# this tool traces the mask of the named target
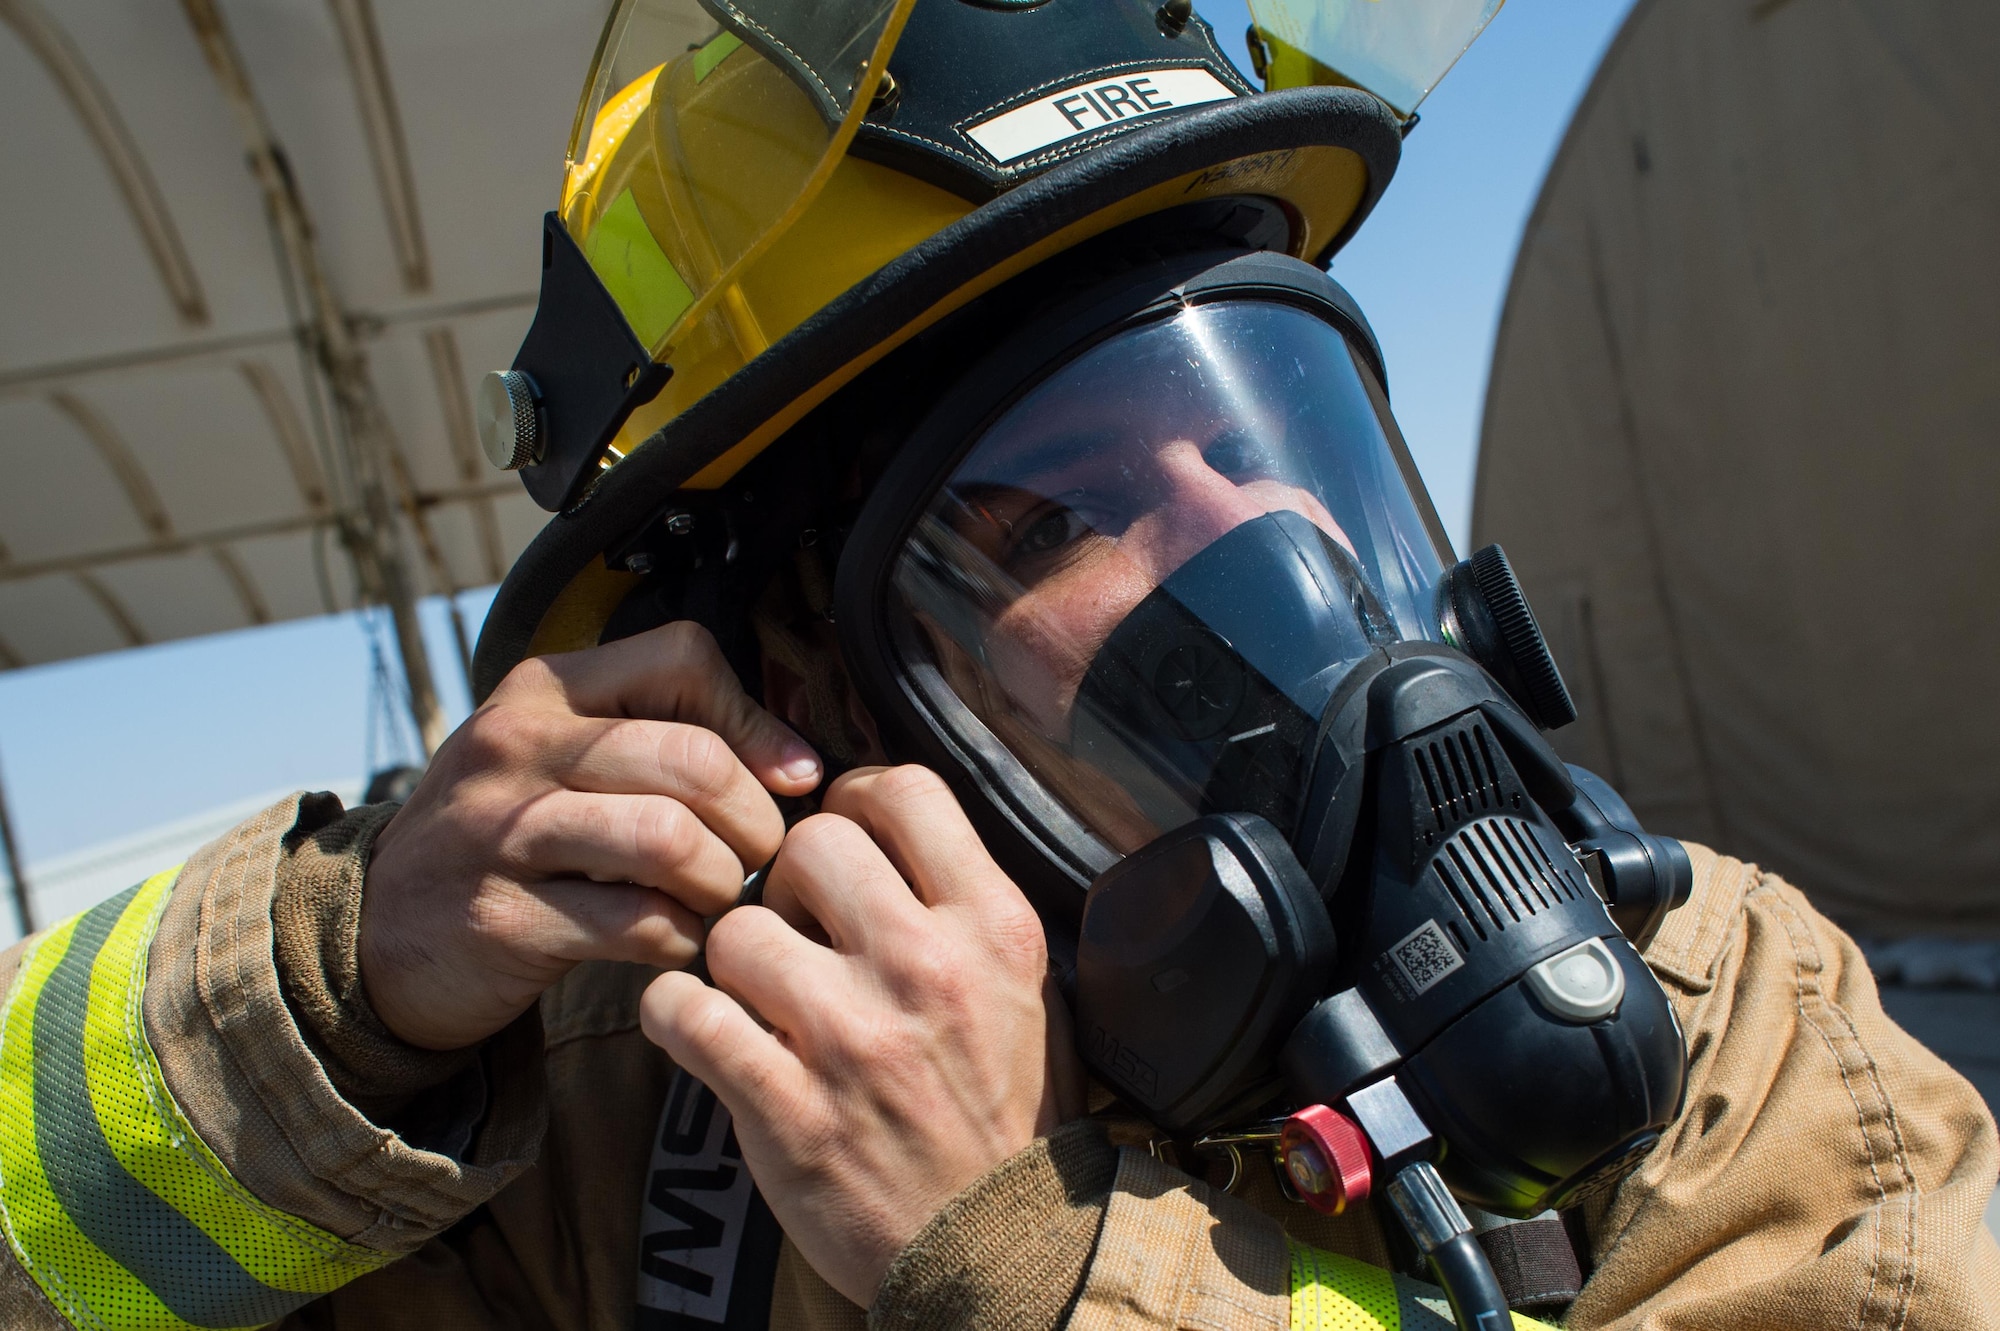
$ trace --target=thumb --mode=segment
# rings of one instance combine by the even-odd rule
[[[750,697],[726,664],[714,693],[694,714],[667,718],[704,725],[721,736],[747,768],[770,792],[783,795],[802,795],[817,786],[824,770],[816,751],[798,733]]]

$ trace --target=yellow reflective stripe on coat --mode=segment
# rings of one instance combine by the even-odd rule
[[[1291,1269],[1291,1331],[1455,1331],[1456,1324],[1440,1289],[1358,1260],[1290,1241]],[[1553,1331],[1547,1324],[1513,1313],[1514,1331]]]
[[[163,873],[48,932],[27,952],[0,1020],[0,1220],[16,1260],[73,1326],[113,1331],[261,1327],[391,1259],[389,1255],[351,1244],[263,1203],[231,1177],[176,1104],[146,1037],[142,1011],[147,955],[178,870]]]

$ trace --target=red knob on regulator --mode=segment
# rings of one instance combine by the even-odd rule
[[[1279,1151],[1283,1168],[1303,1201],[1324,1214],[1337,1214],[1368,1199],[1372,1185],[1371,1149],[1365,1132],[1353,1119],[1322,1104],[1304,1107],[1287,1119],[1280,1134]]]

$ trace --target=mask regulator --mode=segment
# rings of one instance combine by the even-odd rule
[[[1570,1206],[1621,1179],[1680,1110],[1687,1055],[1666,995],[1636,952],[1692,889],[1692,864],[1678,842],[1649,835],[1605,782],[1560,760],[1537,728],[1573,719],[1573,707],[1503,553],[1494,545],[1451,570],[1439,591],[1444,643],[1394,643],[1348,674],[1318,720],[1317,750],[1290,836],[1258,814],[1211,814],[1168,833],[1096,878],[1085,905],[1072,988],[1082,1049],[1090,1069],[1171,1136],[1201,1148],[1268,1148],[1289,1191],[1320,1212],[1337,1213],[1379,1194],[1414,1239],[1466,1331],[1511,1326],[1505,1300],[1459,1200],[1507,1218]],[[1197,559],[1237,568],[1183,569],[1119,631],[1141,676],[1154,656],[1191,640],[1164,620],[1199,616],[1208,672],[1228,672],[1227,606],[1202,604],[1204,581],[1226,588],[1251,555],[1249,531]],[[1136,689],[1123,695],[1139,710],[1153,703]],[[1256,1121],[1274,1103],[1291,1112]]]

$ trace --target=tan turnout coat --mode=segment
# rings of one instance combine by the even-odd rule
[[[405,1256],[287,1318],[286,1328],[623,1330],[633,1325],[640,1215],[651,1142],[673,1068],[637,1029],[637,998],[651,974],[633,965],[585,964],[547,994],[536,1012],[474,1052],[438,1056],[399,1045],[368,1012],[353,957],[363,864],[388,807],[342,812],[329,795],[288,799],[200,851],[180,875],[152,950],[144,1003],[146,1030],[175,1098],[224,1166],[263,1201],[358,1243]],[[1993,1122],[1973,1088],[1886,1018],[1861,954],[1793,888],[1754,867],[1693,846],[1697,888],[1645,953],[1673,999],[1693,1059],[1684,1113],[1642,1168],[1587,1214],[1592,1274],[1565,1322],[1571,1328],[1963,1331],[2000,1325],[2000,1253],[1981,1222],[2000,1164]],[[777,1262],[772,1331],[945,1327],[1258,1329],[1291,1327],[1287,1237],[1384,1265],[1390,1260],[1372,1210],[1332,1219],[1283,1202],[1260,1170],[1231,1196],[1081,1123],[1033,1145],[960,1195],[895,1263],[872,1310],[845,1302],[786,1243]],[[5,1251],[0,1251],[0,1326],[62,1331],[65,1325]],[[20,948],[0,957],[0,982],[12,979]]]

